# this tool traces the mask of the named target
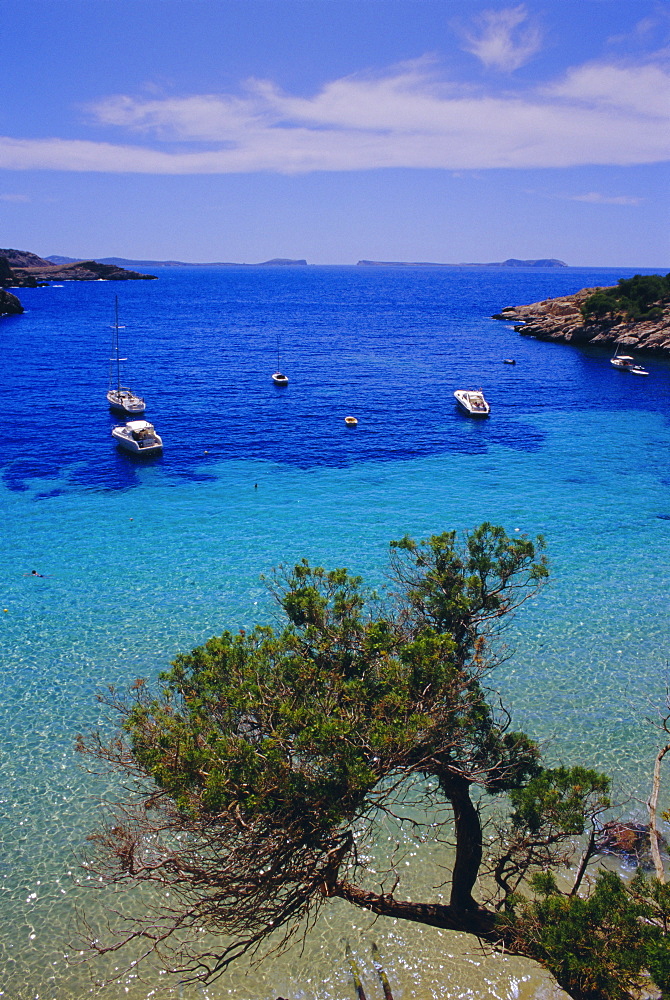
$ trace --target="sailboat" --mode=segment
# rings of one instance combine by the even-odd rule
[[[281,373],[279,359],[279,337],[277,337],[277,369],[272,376],[273,383],[279,386],[284,386],[288,384],[288,377]]]
[[[119,346],[119,329],[124,328],[119,326],[118,317],[118,296],[115,296],[115,319],[109,370],[109,387],[107,393],[107,399],[111,409],[117,412],[128,414],[142,414],[145,410],[145,401],[130,389],[121,385],[120,372],[120,363],[128,359],[120,357]]]
[[[619,344],[617,343],[614,356],[610,359],[610,363],[617,368],[625,370],[630,370],[635,363],[634,357],[627,355],[619,354]]]

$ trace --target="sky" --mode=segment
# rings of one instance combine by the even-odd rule
[[[88,0],[0,0],[0,245],[46,255],[253,263],[276,257],[303,258],[312,264],[354,264],[360,259],[454,263],[557,257],[572,266],[670,268],[670,0]]]

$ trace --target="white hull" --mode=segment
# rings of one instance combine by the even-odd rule
[[[129,422],[113,428],[111,433],[118,445],[125,450],[132,453],[144,456],[161,453],[163,446],[162,438],[155,432],[153,425],[143,420]]]
[[[476,417],[487,417],[490,413],[490,406],[484,397],[482,391],[466,390],[456,390],[454,395],[461,410],[469,416]]]
[[[145,401],[129,388],[121,386],[121,376],[120,363],[128,359],[120,357],[119,346],[118,295],[115,299],[115,321],[113,329],[112,352],[110,359],[109,384],[106,398],[111,409],[115,412],[132,416],[144,413],[146,407]],[[113,377],[116,371],[116,378]]]
[[[133,415],[145,413],[146,405],[143,399],[135,394],[129,388],[122,388],[108,391],[107,398],[110,408],[115,412]]]
[[[288,377],[279,372],[277,372],[272,375],[272,380],[274,384],[279,385],[288,385]]]

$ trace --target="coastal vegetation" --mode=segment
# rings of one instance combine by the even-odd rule
[[[581,310],[585,320],[621,317],[632,321],[639,320],[656,320],[663,316],[663,305],[670,302],[670,274],[664,275],[636,275],[631,278],[619,280],[617,286],[597,290],[584,301]]]
[[[629,350],[667,354],[670,349],[670,276],[656,275],[641,275],[619,280],[617,286],[585,288],[574,294],[547,299],[526,305],[505,307],[492,318],[523,324],[514,328],[524,336],[579,345],[591,345],[610,348],[623,345]]]
[[[574,1000],[622,1000],[649,989],[670,990],[670,893],[661,870],[626,879],[613,869],[588,873],[597,858],[599,818],[610,806],[608,777],[581,765],[548,767],[535,740],[512,726],[511,716],[490,686],[491,674],[504,654],[500,635],[516,609],[539,591],[548,574],[544,543],[485,523],[460,539],[451,531],[418,542],[406,537],[390,544],[390,591],[382,598],[345,569],[326,570],[303,560],[292,568],[280,568],[266,581],[282,612],[283,627],[224,633],[174,661],[155,690],[139,679],[126,694],[112,690],[103,698],[120,724],[112,739],[95,732],[79,739],[79,748],[95,765],[106,764],[134,783],[135,794],[117,805],[105,826],[92,835],[87,870],[118,891],[144,885],[160,890],[153,908],[126,914],[115,930],[89,929],[90,948],[99,955],[138,947],[187,980],[212,981],[243,954],[259,956],[309,931],[320,909],[335,898],[378,914],[469,934],[490,947],[531,958],[543,966]],[[393,846],[385,857],[388,830],[428,846],[437,844],[452,861],[449,877],[436,865],[434,899],[407,900]]]

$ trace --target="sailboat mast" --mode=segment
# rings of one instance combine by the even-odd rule
[[[116,356],[117,378],[117,388],[119,391],[121,387],[120,382],[120,369],[119,346],[119,334],[118,311],[118,296],[115,296],[115,348]]]

